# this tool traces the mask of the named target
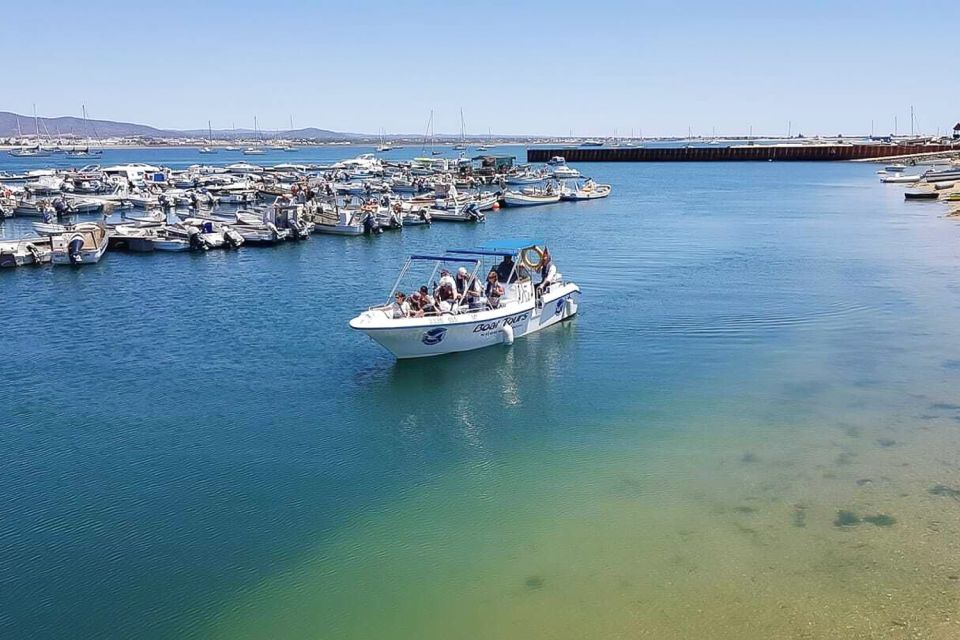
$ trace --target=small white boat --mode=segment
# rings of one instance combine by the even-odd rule
[[[206,147],[202,147],[197,151],[201,154],[215,154],[219,151],[215,148],[210,147],[204,146]]]
[[[581,177],[581,173],[577,170],[567,166],[564,164],[555,167],[552,172],[553,179],[575,179]]]
[[[580,290],[576,283],[566,282],[553,266],[547,267],[548,285],[536,286],[530,274],[542,269],[546,251],[540,241],[519,239],[490,243],[476,249],[449,250],[445,255],[414,255],[406,262],[386,304],[370,308],[351,320],[350,327],[362,332],[395,355],[398,359],[427,357],[472,350],[500,344],[511,345],[515,339],[554,325],[575,315],[578,310]],[[392,302],[403,284],[409,282],[413,291],[420,282],[434,282],[441,268],[464,267],[469,277],[483,279],[487,271],[483,261],[492,259],[504,265],[508,257],[513,260],[498,297],[477,296],[471,303],[439,302],[428,312],[407,315],[403,305]],[[424,277],[411,281],[420,271],[424,271]]]
[[[543,182],[545,178],[544,176],[527,173],[521,173],[507,176],[505,180],[506,184],[516,186],[537,184]]]
[[[612,190],[610,185],[596,183],[591,180],[587,180],[583,186],[577,185],[573,188],[569,188],[565,185],[560,189],[561,200],[568,201],[574,201],[598,199],[604,198],[609,196]]]
[[[52,264],[57,265],[76,265],[97,263],[106,251],[108,244],[107,231],[103,226],[92,223],[80,223],[65,233],[51,237],[52,253]]]
[[[905,171],[906,165],[898,163],[886,166],[884,170],[890,173],[897,173]]]
[[[248,147],[243,150],[243,155],[262,155],[266,153],[262,148],[254,147]]]
[[[504,203],[508,206],[515,206],[513,207],[543,205],[556,203],[560,201],[561,195],[559,191],[547,188],[546,190],[525,189],[521,191],[506,191],[503,195]]]
[[[880,178],[881,183],[912,183],[917,182],[921,179],[922,175],[885,175]]]
[[[565,165],[566,161],[564,157],[560,156],[554,156],[549,159],[546,164],[553,166],[558,165]]]

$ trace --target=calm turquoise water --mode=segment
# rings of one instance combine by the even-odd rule
[[[958,508],[924,494],[927,485],[959,483],[953,437],[960,414],[960,231],[937,204],[904,204],[901,191],[878,184],[872,164],[591,164],[589,174],[615,187],[608,201],[495,213],[481,226],[440,225],[369,238],[315,237],[303,244],[198,255],[108,255],[96,266],[0,272],[0,295],[7,311],[0,364],[0,636],[37,638],[328,637],[612,637],[641,630],[676,636],[767,637],[820,612],[814,595],[835,593],[837,629],[846,610],[880,607],[879,590],[906,573],[894,565],[855,575],[801,572],[813,559],[850,552],[850,535],[887,536],[867,541],[881,556],[889,543],[911,554],[912,523],[936,518],[955,527]],[[385,294],[404,255],[531,233],[547,241],[563,274],[583,287],[582,312],[574,321],[503,348],[400,364],[346,324],[350,317]],[[735,576],[753,584],[752,598],[732,599],[701,628],[680,614],[694,602],[711,603]],[[831,522],[837,508],[895,512],[898,525],[839,533]],[[184,166],[200,160],[190,151],[115,152],[116,157]],[[768,597],[793,591],[790,600],[810,605],[787,613],[768,606]],[[349,149],[276,155],[287,162],[356,153]],[[942,590],[925,564],[923,585],[905,584],[918,597]],[[752,561],[776,554],[781,582]],[[860,475],[891,490],[864,498]],[[794,527],[799,501],[810,525]],[[715,558],[743,558],[735,572]],[[756,512],[732,504],[760,499]]]

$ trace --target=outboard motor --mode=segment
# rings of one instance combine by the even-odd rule
[[[190,227],[188,231],[188,239],[191,249],[204,251],[208,249],[207,244],[202,237],[199,230],[195,227]]]
[[[243,244],[244,240],[242,234],[233,228],[227,227],[224,231],[224,237],[228,246],[232,248],[238,248]]]
[[[420,218],[429,225],[432,224],[432,216],[426,208],[421,208],[418,213]]]
[[[390,227],[396,229],[402,229],[403,224],[402,219],[399,214],[395,212],[391,212],[390,219]]]
[[[478,222],[483,222],[485,219],[484,213],[480,211],[478,206],[474,203],[470,203],[465,209],[465,212],[470,220]]]
[[[374,215],[367,215],[363,222],[364,232],[369,235],[374,235],[382,233],[382,229],[378,221]]]
[[[27,243],[25,249],[30,253],[33,258],[34,264],[40,265],[42,261],[42,254],[40,250],[37,246],[32,243]]]
[[[291,219],[288,224],[288,225],[292,232],[293,238],[296,240],[301,240],[306,238],[303,225],[295,219]]]
[[[53,223],[55,217],[53,212],[50,209],[44,208],[41,211],[41,213],[43,222],[49,224]]]
[[[71,239],[68,244],[68,254],[71,264],[78,264],[82,263],[82,257],[81,250],[84,243],[84,240],[82,236],[78,234]]]

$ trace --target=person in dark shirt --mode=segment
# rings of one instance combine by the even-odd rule
[[[500,264],[495,269],[499,282],[504,283],[511,283],[516,282],[517,276],[514,272],[514,264],[513,257],[508,255],[504,257]]]

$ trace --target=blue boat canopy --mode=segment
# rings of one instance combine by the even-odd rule
[[[449,253],[482,255],[505,256],[513,256],[525,249],[535,246],[541,246],[544,244],[542,240],[531,238],[514,238],[487,242],[473,249],[454,249],[448,250]]]
[[[421,260],[440,261],[453,262],[476,263],[478,260],[469,258],[456,256],[444,255],[440,256],[436,255],[413,255],[409,258],[412,260]]]

